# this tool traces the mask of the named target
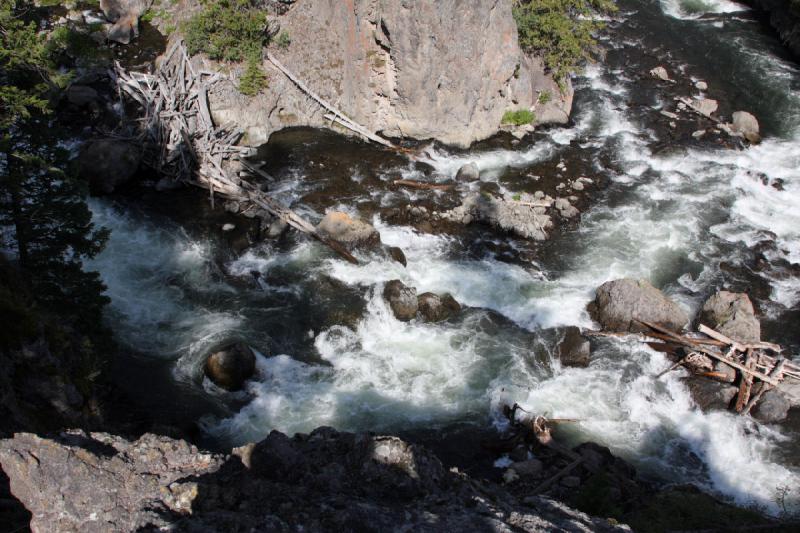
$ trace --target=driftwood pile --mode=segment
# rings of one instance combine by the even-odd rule
[[[716,380],[731,382],[738,382],[738,391],[733,408],[736,412],[744,415],[748,414],[766,392],[773,388],[779,388],[786,379],[800,381],[800,366],[782,357],[782,346],[766,342],[742,343],[728,337],[704,325],[700,325],[698,329],[699,335],[685,336],[653,323],[637,321],[650,330],[643,334],[661,342],[648,342],[649,346],[657,350],[678,357],[677,362],[660,374],[658,378],[679,366],[684,366],[697,375]],[[718,361],[736,370],[738,375],[732,379],[728,373],[713,372],[714,361]]]
[[[195,69],[190,60],[183,42],[179,40],[173,44],[153,74],[128,72],[117,63],[111,75],[120,91],[139,104],[143,111],[138,140],[145,148],[144,163],[162,176],[209,190],[212,204],[215,195],[238,202],[244,209],[263,210],[330,247],[350,262],[358,262],[341,244],[318,233],[314,225],[296,213],[272,199],[256,185],[248,180],[247,176],[269,177],[243,158],[250,150],[236,145],[244,133],[238,128],[215,124],[211,116],[208,101],[208,93],[211,87],[225,78],[221,73]]]

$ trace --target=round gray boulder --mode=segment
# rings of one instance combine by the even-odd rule
[[[459,168],[455,178],[460,181],[471,181],[478,180],[480,174],[479,169],[476,164],[471,162],[466,164]]]
[[[656,323],[672,330],[681,330],[690,320],[686,311],[645,280],[635,280],[626,278],[607,282],[597,289],[595,300],[586,307],[593,319],[601,324],[604,330],[620,332],[640,332],[646,329],[633,320],[638,320]]]
[[[418,301],[415,288],[406,286],[399,280],[392,280],[387,282],[384,288],[383,295],[384,299],[388,302],[391,309],[396,318],[402,321],[410,321],[416,316],[418,309]]]

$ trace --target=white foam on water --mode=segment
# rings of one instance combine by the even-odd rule
[[[729,0],[659,0],[664,13],[674,18],[685,19],[697,19],[705,15],[712,14],[733,13],[745,11],[749,9],[740,3]]]
[[[111,236],[104,250],[94,259],[86,262],[87,269],[99,271],[112,301],[106,316],[118,339],[138,352],[158,357],[175,358],[188,354],[195,354],[238,327],[240,319],[235,313],[215,311],[193,302],[189,293],[193,291],[233,292],[231,288],[214,281],[209,272],[209,243],[191,241],[181,230],[159,228],[145,220],[135,218],[104,200],[91,199],[89,203],[95,224],[109,228]]]

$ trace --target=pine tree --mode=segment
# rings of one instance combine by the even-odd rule
[[[67,167],[67,154],[50,134],[50,101],[58,93],[59,81],[50,59],[53,52],[43,35],[38,34],[36,20],[25,21],[24,17],[30,15],[29,5],[13,0],[0,0],[0,126],[4,133],[0,134],[0,236],[2,247],[15,253],[21,274],[44,309],[59,313],[68,313],[71,322],[97,328],[103,306],[109,300],[103,295],[104,287],[96,272],[84,272],[82,261],[100,252],[108,234],[106,230],[94,228],[85,199],[85,185],[63,170]]]

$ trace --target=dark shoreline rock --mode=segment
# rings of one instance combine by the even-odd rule
[[[495,484],[473,479],[455,470],[446,470],[438,458],[425,448],[391,436],[344,433],[323,426],[306,435],[287,436],[275,431],[262,441],[235,449],[230,455],[204,452],[185,442],[149,433],[132,442],[106,433],[64,432],[50,439],[24,433],[0,442],[0,462],[9,476],[12,492],[31,511],[33,531],[83,531],[91,532],[149,530],[168,527],[174,531],[325,531],[376,530],[441,531],[631,531],[615,522],[589,516],[546,497],[530,496],[523,502]]]

